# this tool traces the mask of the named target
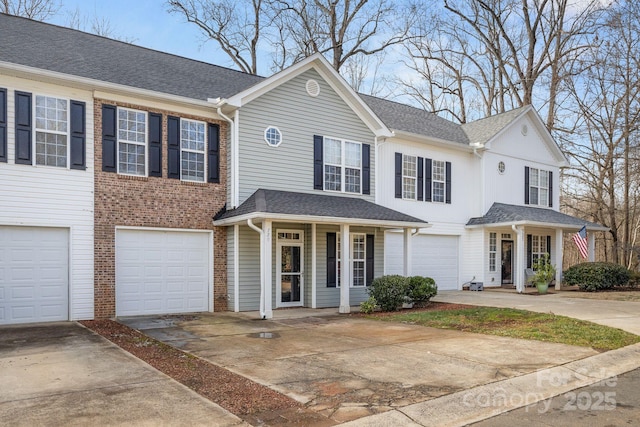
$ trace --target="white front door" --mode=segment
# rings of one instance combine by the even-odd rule
[[[278,230],[277,235],[277,245],[276,262],[277,268],[276,303],[276,307],[303,306],[303,298],[303,234],[303,230]]]

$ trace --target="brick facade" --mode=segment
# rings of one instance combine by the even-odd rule
[[[210,230],[214,232],[213,260],[214,272],[214,311],[227,311],[227,239],[226,229],[212,226],[212,218],[226,203],[226,172],[227,122],[208,119],[138,106],[104,101],[105,104],[113,105],[162,114],[163,139],[162,144],[162,177],[131,177],[102,171],[102,100],[96,99],[94,103],[95,135],[95,207],[94,211],[95,229],[94,243],[95,267],[95,318],[115,317],[115,226],[124,226]],[[194,183],[167,178],[167,115],[173,115],[220,125],[220,184]]]

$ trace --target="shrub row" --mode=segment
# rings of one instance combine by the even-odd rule
[[[631,272],[625,267],[615,263],[599,262],[588,262],[575,265],[563,272],[563,282],[568,285],[578,285],[580,290],[592,292],[595,291],[610,289],[616,286],[625,286],[630,284]]]
[[[372,312],[378,305],[382,311],[394,311],[398,309],[406,302],[412,302],[415,304],[424,304],[437,294],[437,286],[435,282],[432,278],[419,276],[406,277],[398,275],[388,275],[374,279],[372,283],[367,289],[369,296],[369,300],[361,304],[361,312],[368,313]]]

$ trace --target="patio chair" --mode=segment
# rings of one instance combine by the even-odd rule
[[[530,285],[530,286],[534,286],[535,285],[533,282],[533,278],[535,274],[534,270],[531,268],[526,268],[525,271],[525,286]]]

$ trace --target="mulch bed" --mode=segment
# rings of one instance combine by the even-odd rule
[[[420,307],[416,307],[408,309],[403,309],[399,311],[391,312],[387,312],[377,311],[371,314],[357,313],[352,314],[353,316],[366,317],[386,317],[393,316],[399,314],[409,314],[415,312],[435,311],[456,310],[463,309],[476,308],[477,306],[470,305],[464,304],[460,304],[437,302],[430,302],[424,306]]]
[[[140,332],[112,320],[91,320],[80,323],[111,341],[128,352],[210,400],[247,421],[256,421],[256,416],[260,414],[260,418],[277,418],[273,414],[287,414],[287,418],[292,414],[308,412],[303,405],[288,397],[271,389],[232,372],[146,336]]]

